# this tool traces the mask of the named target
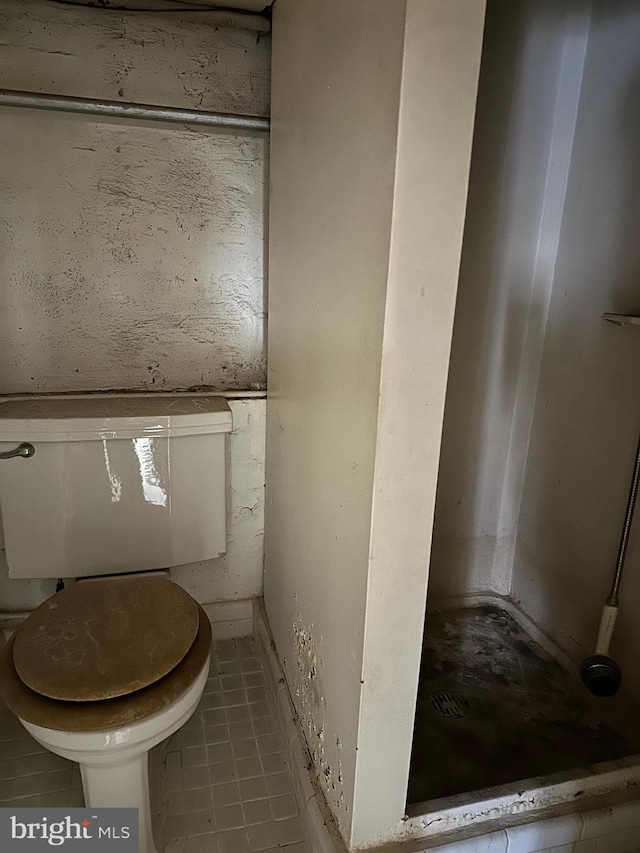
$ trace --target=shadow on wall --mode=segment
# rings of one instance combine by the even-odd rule
[[[540,97],[530,76],[539,42],[548,56],[554,32],[563,22],[563,12],[557,13],[558,4],[529,0],[515,4],[508,0],[490,0],[487,12],[467,210],[444,423],[429,588],[439,596],[508,588],[508,577],[494,577],[500,544],[509,550],[512,542],[500,543],[497,526],[523,337],[531,307],[529,289],[541,198],[548,156],[545,129],[548,123],[549,97]],[[546,76],[556,74],[553,62]]]
[[[576,659],[592,651],[602,605],[606,599],[614,567],[640,422],[640,336],[637,329],[612,326],[601,319],[602,312],[640,313],[640,261],[637,248],[640,229],[640,163],[637,142],[640,125],[640,7],[629,0],[610,3],[599,1],[594,6],[555,280],[533,425],[514,570],[513,591],[527,612]],[[630,541],[620,619],[612,651],[631,672],[640,648],[640,628],[629,604],[640,597],[640,538],[637,527]]]

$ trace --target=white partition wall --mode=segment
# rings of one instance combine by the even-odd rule
[[[483,0],[354,0],[347,5],[336,0],[278,0],[274,12],[270,242],[269,386],[267,437],[267,526],[265,600],[271,627],[324,793],[347,843],[357,849],[401,837],[426,595],[429,552],[446,381],[464,217],[484,11]]]

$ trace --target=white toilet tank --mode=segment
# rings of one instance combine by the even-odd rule
[[[225,398],[210,396],[160,396],[152,394],[138,396],[54,398],[39,397],[0,401],[0,454],[26,443],[33,445],[34,455],[0,460],[0,509],[10,578],[78,577],[165,568],[217,557],[226,551],[225,434],[232,430],[232,415]]]

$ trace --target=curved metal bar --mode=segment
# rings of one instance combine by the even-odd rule
[[[615,571],[611,589],[607,604],[614,607],[618,606],[619,593],[629,538],[640,482],[640,439],[639,439],[636,451],[633,471],[623,525]]]
[[[0,454],[0,460],[9,459],[17,457],[29,458],[35,455],[35,447],[31,444],[26,442],[21,444],[16,448],[10,451],[2,452]]]
[[[195,125],[242,131],[268,132],[270,128],[270,119],[265,117],[205,111],[103,100],[0,89],[0,105],[22,108],[49,110],[98,116]]]

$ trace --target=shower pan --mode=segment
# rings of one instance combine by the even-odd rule
[[[427,614],[408,790],[407,825],[417,836],[438,838],[444,844],[448,834],[473,829],[475,834],[529,820],[598,807],[603,796],[640,785],[640,736],[635,705],[623,695],[605,700],[593,697],[579,680],[574,662],[540,631],[512,600],[494,595],[452,597],[430,604]]]

